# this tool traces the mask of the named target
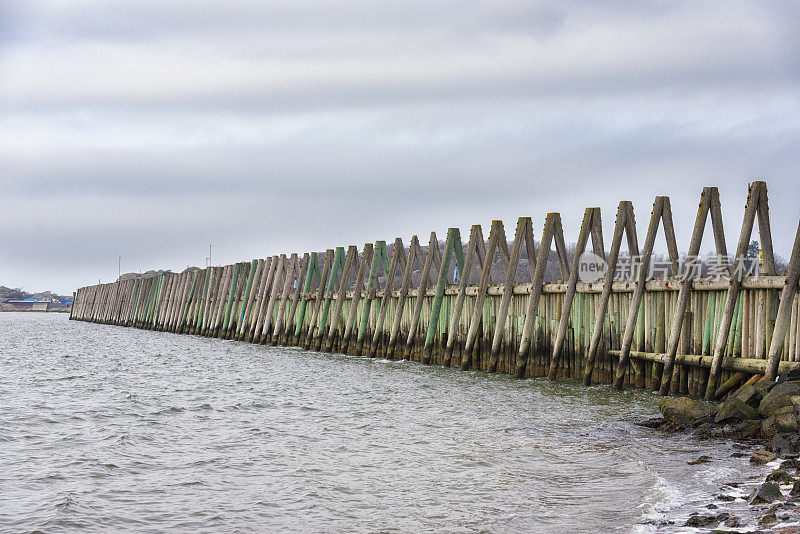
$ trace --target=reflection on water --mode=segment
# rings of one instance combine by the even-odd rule
[[[0,529],[22,530],[49,529],[168,531],[318,531],[411,532],[434,529],[447,532],[500,531],[590,532],[649,528],[647,522],[683,516],[717,491],[721,482],[748,471],[746,459],[729,459],[731,445],[654,432],[630,422],[656,413],[656,397],[645,391],[616,392],[605,386],[585,388],[575,381],[523,380],[403,362],[393,362],[68,321],[66,315],[0,313]],[[705,453],[717,461],[693,467],[685,463]]]

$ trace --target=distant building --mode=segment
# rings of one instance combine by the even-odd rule
[[[7,304],[11,306],[18,311],[48,311],[48,308],[51,302],[50,299],[13,299],[7,301]]]
[[[23,299],[9,299],[2,305],[3,311],[39,311],[43,312],[52,311],[57,311],[61,312],[70,311],[73,299],[48,299],[27,298]]]

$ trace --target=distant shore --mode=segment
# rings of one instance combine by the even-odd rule
[[[33,313],[70,313],[72,309],[54,309],[42,310],[20,309],[12,309],[0,308],[0,312],[10,312]]]

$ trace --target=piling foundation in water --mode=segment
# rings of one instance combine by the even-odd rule
[[[800,224],[786,273],[776,274],[765,182],[751,183],[736,252],[729,260],[717,187],[703,189],[686,259],[678,256],[669,197],[656,197],[641,252],[632,203],[620,201],[608,256],[604,247],[600,208],[587,208],[570,263],[559,213],[547,213],[537,250],[531,217],[520,217],[510,250],[502,221],[493,221],[486,242],[480,224],[472,227],[465,253],[459,229],[449,228],[443,248],[432,232],[426,250],[413,235],[407,249],[398,237],[389,251],[386,242],[328,249],[322,258],[317,252],[285,254],[225,266],[125,280],[80,288],[76,291],[70,319],[342,353],[513,374],[518,378],[543,376],[582,379],[584,384],[611,383],[618,388],[628,385],[660,392],[719,398],[742,385],[800,367],[800,300],[796,294],[800,275]],[[715,248],[714,273],[694,273],[692,259],[699,254],[709,215]],[[593,282],[580,281],[589,239],[594,253],[608,263],[604,275]],[[763,262],[756,274],[747,274],[747,250],[757,217]],[[662,227],[669,259],[653,270],[654,242]],[[547,267],[553,253],[562,281],[546,283]],[[615,278],[622,257],[632,265],[631,277]],[[628,251],[621,250],[624,235]]]

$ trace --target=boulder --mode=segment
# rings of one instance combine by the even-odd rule
[[[773,471],[766,479],[767,482],[774,482],[785,485],[792,484],[795,482],[794,478],[787,472],[783,470],[778,469]]]
[[[794,484],[790,492],[790,496],[795,497],[796,497],[800,496],[800,480],[799,480],[794,483]]]
[[[758,449],[751,457],[750,462],[757,464],[765,464],[770,462],[776,459],[778,457],[774,454],[764,449]]]
[[[797,471],[800,467],[800,461],[796,458],[792,458],[783,461],[780,466],[781,469],[786,471],[793,470]]]
[[[779,375],[776,381],[778,383],[786,381],[796,381],[800,380],[800,368],[794,368],[781,375]]]
[[[794,440],[790,439],[791,436],[783,434],[775,434],[772,440],[772,451],[780,457],[786,457],[797,453],[797,448]],[[791,468],[791,465],[787,466]]]
[[[764,504],[769,504],[775,501],[783,500],[783,496],[780,489],[779,485],[774,482],[765,482],[750,495],[747,502],[751,505]]]
[[[644,427],[649,428],[657,429],[664,425],[666,421],[663,417],[656,417],[648,419],[645,420],[637,421],[633,424]]]
[[[774,385],[762,399],[759,404],[758,411],[762,416],[767,417],[771,415],[778,409],[783,407],[792,405],[791,397],[800,395],[800,383],[793,381],[785,381]]]
[[[792,406],[784,406],[779,408],[771,415],[762,421],[762,435],[768,439],[773,439],[776,434],[793,434],[798,432],[798,425],[796,415]]]
[[[735,396],[729,396],[717,410],[714,420],[716,424],[761,419],[758,410],[750,406]]]
[[[762,379],[761,381],[757,382],[753,385],[756,390],[760,393],[762,398],[775,386],[776,382],[767,381]]]
[[[757,408],[762,398],[762,393],[753,385],[748,385],[743,388],[735,394],[735,397],[743,402],[749,406]]]
[[[707,404],[699,400],[692,399],[688,397],[665,397],[659,401],[659,409],[667,422],[685,425],[691,425],[699,420],[710,416],[711,410]]]
[[[740,519],[736,516],[731,516],[724,522],[724,526],[729,527],[736,527],[740,526]]]
[[[710,421],[707,419],[701,419],[691,426],[695,429],[694,435],[701,439],[724,439],[726,436],[726,432],[724,427],[720,425],[717,425]]]
[[[750,420],[738,423],[734,426],[731,436],[737,439],[756,439],[761,436],[762,420]],[[741,453],[737,453],[741,456],[745,456],[747,454]]]
[[[758,523],[759,526],[766,526],[776,522],[777,520],[776,514],[772,512],[766,514],[759,518]]]
[[[698,528],[711,526],[716,525],[718,521],[715,515],[692,514],[687,520],[683,526],[689,527],[693,527]]]

